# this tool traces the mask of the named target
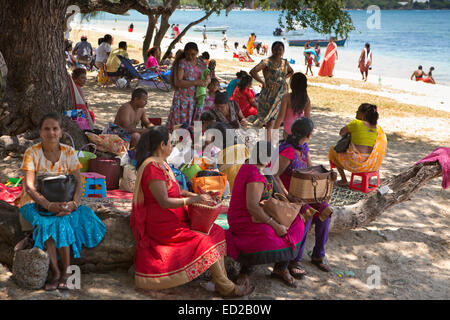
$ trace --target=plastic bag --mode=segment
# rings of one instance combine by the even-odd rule
[[[97,135],[93,133],[89,132],[85,132],[86,136],[88,137],[89,141],[97,145],[97,149],[100,151],[112,153],[121,157],[126,154],[130,144],[126,142],[117,135],[107,134],[103,134]]]

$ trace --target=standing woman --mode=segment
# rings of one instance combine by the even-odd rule
[[[254,45],[255,39],[256,41],[256,37],[255,33],[251,33],[251,36],[250,34],[249,39],[247,45],[247,51],[251,56],[253,53]]]
[[[335,64],[335,62],[338,58],[337,50],[337,46],[335,42],[333,37],[330,37],[330,41],[328,45],[327,46],[326,51],[323,62],[319,71],[318,75],[321,76],[325,76],[332,77]]]
[[[293,75],[294,72],[287,60],[283,58],[285,48],[283,42],[277,41],[272,44],[272,56],[262,61],[250,71],[250,75],[256,80],[262,84],[262,90],[258,101],[257,116],[258,118],[255,123],[262,126],[265,125],[267,129],[268,139],[270,139],[270,132],[278,115],[278,113],[283,95],[288,91],[288,88],[286,80]],[[262,70],[263,72],[264,80],[257,74]]]
[[[372,52],[370,48],[370,44],[366,43],[359,58],[359,62],[358,66],[362,75],[362,79],[363,81],[367,81],[368,71],[372,63]]]
[[[201,80],[201,74],[208,67],[202,58],[201,60],[198,56],[199,51],[196,43],[190,42],[185,45],[184,49],[176,58],[173,64],[172,71],[170,77],[171,82],[174,89],[174,94],[172,104],[168,118],[167,125],[171,132],[176,124],[186,123],[190,126],[193,122],[199,120],[202,110],[198,109],[196,111],[195,90],[195,86],[202,86],[206,87],[208,85],[207,80]]]
[[[283,96],[279,113],[274,125],[274,129],[279,129],[282,123],[284,127],[283,129],[284,138],[291,134],[291,127],[293,122],[300,117],[305,117],[310,118],[311,107],[310,100],[307,93],[307,78],[303,73],[297,72],[292,76],[290,84],[291,89],[291,93],[287,93]]]

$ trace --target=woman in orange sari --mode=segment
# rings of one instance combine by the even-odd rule
[[[335,62],[338,58],[337,50],[337,46],[335,42],[333,37],[330,37],[330,41],[328,45],[327,46],[326,51],[323,62],[319,71],[318,75],[321,76],[325,76],[332,77],[334,68]]]
[[[226,251],[225,233],[222,228],[214,224],[209,234],[192,231],[189,226],[187,205],[200,202],[215,202],[211,195],[207,194],[198,195],[181,189],[172,171],[166,161],[172,150],[172,144],[168,128],[164,126],[155,126],[142,135],[136,148],[136,157],[138,170],[133,199],[133,205],[130,220],[130,225],[136,240],[136,248],[134,260],[135,266],[135,282],[137,288],[155,290],[169,288],[181,285],[191,281],[209,269],[215,282],[215,288],[223,297],[238,297],[248,295],[255,289],[248,284],[237,285],[228,279],[224,264],[224,258]]]
[[[251,56],[253,53],[254,45],[255,39],[256,41],[256,37],[255,33],[251,33],[251,34],[248,41],[247,47],[247,51]]]

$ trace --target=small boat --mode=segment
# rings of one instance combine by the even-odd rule
[[[228,28],[228,26],[218,26],[216,27],[206,27],[206,32],[219,32],[226,31]],[[193,31],[199,32],[203,32],[204,31],[204,27],[202,26],[195,26],[197,27],[193,27]]]
[[[288,40],[289,47],[290,46],[304,46],[307,41],[309,41],[311,46],[315,46],[316,42],[317,44],[318,42],[319,46],[327,46],[329,42],[329,40],[315,40],[317,39],[309,40],[295,40],[291,39],[293,40]],[[338,46],[344,46],[346,41],[346,37],[345,39],[335,40],[335,42],[337,45]]]
[[[273,35],[276,36],[286,36],[299,35],[303,35],[305,31],[305,28],[304,28],[299,25],[296,25],[294,30],[289,30],[286,28],[282,29],[278,27],[273,31]]]

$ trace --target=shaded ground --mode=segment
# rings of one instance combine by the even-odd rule
[[[272,266],[259,266],[251,280],[258,286],[250,299],[450,299],[450,238],[449,191],[441,190],[441,178],[438,178],[415,194],[410,201],[396,206],[385,212],[375,221],[364,227],[338,234],[331,234],[326,249],[329,262],[335,272],[324,273],[315,268],[309,261],[307,254],[314,247],[314,236],[312,232],[308,238],[304,265],[309,275],[298,283],[298,288],[292,289],[277,281],[267,278]],[[200,284],[204,280],[197,280],[180,287],[150,293],[136,292],[133,277],[125,270],[102,274],[94,273],[82,275],[81,290],[74,290],[66,293],[23,290],[16,285],[9,270],[0,266],[0,299],[220,299],[218,296],[203,289]],[[439,145],[427,142],[435,138],[425,131],[421,131],[421,123],[428,123],[426,118],[416,122],[417,139],[403,138],[397,129],[392,129],[388,124],[399,120],[385,118],[380,121],[388,136],[388,151],[380,173],[383,179],[401,172],[431,152]],[[312,117],[316,128],[310,146],[314,164],[328,164],[327,155],[329,147],[338,140],[338,130],[351,120],[352,114],[342,115],[328,108],[321,108],[313,105]],[[108,88],[102,89],[96,86],[91,78],[84,93],[96,115],[98,125],[103,125],[112,120],[118,107],[129,99],[131,90],[126,89]],[[147,111],[149,115],[166,117],[171,104],[172,94],[158,91],[150,91]],[[4,159],[0,161],[0,182],[4,182],[5,177],[18,175],[21,159],[3,155]],[[380,289],[369,289],[367,285],[367,268],[372,265],[379,266],[381,273]],[[449,145],[445,138],[437,137],[440,145]],[[449,133],[445,126],[441,128],[444,135]]]

